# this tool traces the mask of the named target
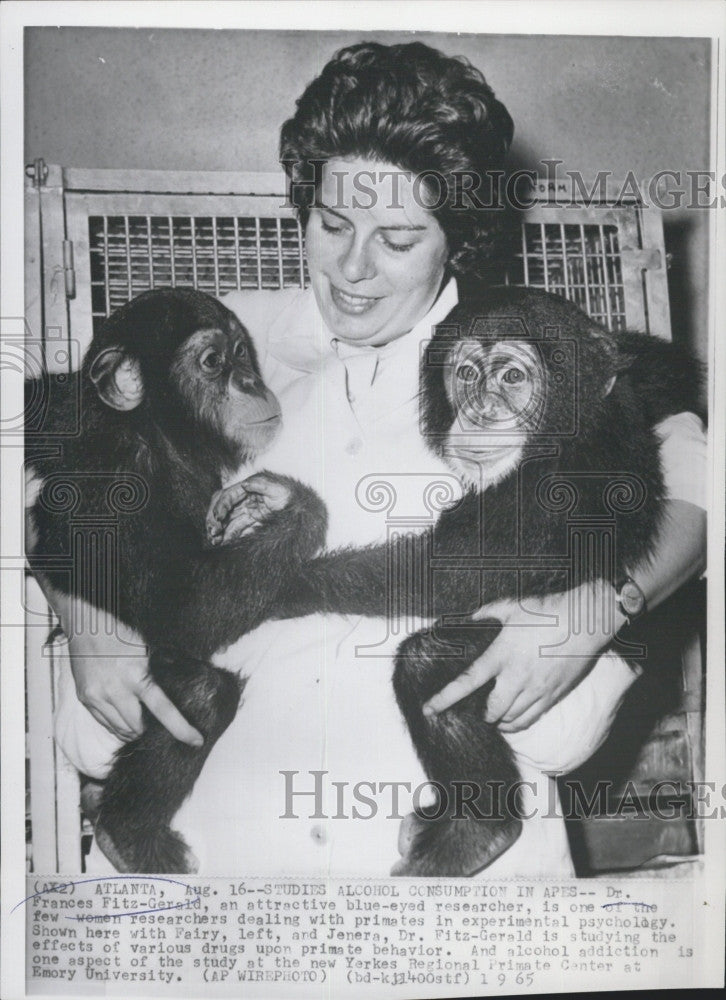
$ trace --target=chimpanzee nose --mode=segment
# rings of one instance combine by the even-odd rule
[[[253,371],[246,371],[234,370],[231,375],[230,382],[230,387],[244,394],[259,393],[262,391],[262,384],[258,376]]]

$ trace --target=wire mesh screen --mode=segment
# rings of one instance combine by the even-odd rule
[[[307,277],[301,229],[295,218],[95,215],[89,217],[89,240],[93,326],[137,294],[153,287],[183,285],[192,286],[217,296],[231,291],[244,289],[306,287]]]
[[[89,217],[89,238],[92,311],[95,329],[107,315],[139,293],[152,287],[190,285],[215,295],[242,289],[306,287],[308,281],[302,232],[296,218],[264,217],[93,215]],[[624,290],[617,225],[524,222],[521,245],[507,268],[507,284],[542,288],[574,301],[594,318],[615,331],[626,327]]]
[[[521,251],[515,253],[513,262],[508,269],[508,284],[541,288],[573,301],[591,316],[613,330],[625,329],[626,324],[624,288],[617,226],[596,224],[523,223]]]

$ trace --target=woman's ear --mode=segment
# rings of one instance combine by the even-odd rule
[[[89,374],[99,396],[105,404],[118,411],[130,411],[139,406],[144,397],[144,387],[138,360],[128,356],[123,347],[113,346],[103,350],[93,361]]]

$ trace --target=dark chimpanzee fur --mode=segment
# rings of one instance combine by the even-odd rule
[[[421,367],[421,402],[424,430],[432,449],[461,471],[462,455],[474,470],[462,500],[442,513],[434,529],[397,545],[341,550],[315,558],[284,595],[278,614],[290,616],[318,610],[380,616],[391,607],[390,581],[395,580],[399,606],[438,621],[431,629],[411,636],[399,648],[394,677],[395,693],[428,776],[443,787],[439,819],[418,818],[411,848],[395,869],[398,874],[444,876],[468,875],[487,866],[515,840],[522,828],[515,795],[506,808],[499,790],[513,787],[518,775],[508,744],[497,728],[482,721],[493,682],[443,713],[428,718],[421,710],[425,702],[486,650],[501,629],[499,621],[473,621],[470,614],[491,601],[559,593],[603,574],[613,580],[649,557],[662,512],[663,483],[655,424],[672,413],[699,410],[700,373],[694,360],[672,345],[642,334],[609,334],[574,305],[558,297],[529,289],[489,290],[481,301],[461,303],[436,330]],[[496,370],[480,374],[501,347],[529,360],[535,381],[518,423],[525,443],[504,473],[488,482],[471,458],[513,427],[484,417],[488,405],[500,406]],[[603,562],[576,560],[577,535],[584,522],[603,540]],[[474,342],[474,364],[454,360],[465,344]],[[406,573],[407,564],[429,567],[423,588],[414,572]],[[451,387],[460,377],[468,387],[459,406]],[[453,782],[470,783],[479,794],[454,789]]]
[[[93,341],[79,373],[27,383],[27,458],[43,484],[32,513],[38,538],[29,561],[61,593],[72,594],[109,611],[140,633],[150,649],[150,674],[205,739],[201,750],[177,742],[145,708],[143,735],[120,749],[103,790],[96,828],[99,842],[119,870],[185,873],[193,864],[183,840],[168,825],[193,785],[213,745],[235,715],[244,684],[235,675],[210,665],[208,658],[268,617],[281,587],[324,544],[326,513],[313,491],[283,477],[267,477],[289,490],[290,502],[232,549],[207,546],[204,514],[225,473],[230,473],[265,447],[279,426],[279,404],[263,384],[251,339],[234,315],[214,298],[187,288],[146,292],[113,314]]]

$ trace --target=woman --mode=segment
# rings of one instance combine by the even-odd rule
[[[421,344],[457,301],[457,278],[480,274],[492,247],[493,214],[457,198],[454,178],[499,169],[512,137],[511,119],[476,69],[419,43],[400,46],[360,45],[341,51],[305,91],[282,130],[281,153],[305,230],[311,289],[305,292],[247,293],[227,297],[257,342],[264,377],[281,401],[285,431],[260,465],[308,481],[324,497],[330,511],[329,545],[360,544],[386,539],[388,513],[406,519],[407,530],[426,528],[425,486],[443,480],[456,492],[456,479],[424,446],[418,427],[418,361]],[[386,875],[406,846],[406,822],[425,779],[395,705],[390,683],[391,657],[406,624],[316,615],[298,621],[269,623],[247,636],[218,660],[249,675],[244,706],[212,752],[196,788],[174,822],[198,856],[202,873]],[[494,677],[487,718],[510,734],[534,815],[517,843],[486,871],[488,876],[572,873],[563,822],[557,817],[555,784],[544,772],[565,772],[587,758],[601,742],[635,674],[620,658],[600,655],[613,637],[598,621],[576,646],[564,644],[571,605],[588,598],[584,589],[527,606],[527,618],[513,601],[486,610],[508,625],[484,657],[431,703],[437,711]],[[84,772],[102,776],[114,749],[139,730],[141,701],[179,738],[192,742],[198,737],[146,675],[144,658],[128,658],[129,646],[80,634],[70,642],[79,701],[66,697],[58,717],[57,738],[68,755]],[[652,607],[702,567],[704,522],[695,494],[679,481],[677,457],[702,440],[691,416],[681,415],[662,426],[665,471],[671,493],[668,526],[649,565],[629,568]],[[540,646],[566,648],[566,655],[539,657]],[[388,506],[378,504],[380,482],[387,484]],[[532,611],[549,624],[533,628]],[[64,623],[74,609],[60,607]],[[608,597],[609,584],[593,588]]]

